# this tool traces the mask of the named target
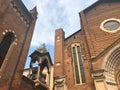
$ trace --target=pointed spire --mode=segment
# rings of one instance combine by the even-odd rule
[[[30,12],[33,17],[33,18],[37,18],[38,12],[37,11],[37,7],[36,6],[31,10],[30,11]]]

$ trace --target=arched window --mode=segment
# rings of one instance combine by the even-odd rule
[[[14,40],[15,38],[13,33],[9,32],[5,34],[1,42],[0,43],[0,67],[1,67],[5,57],[7,53],[9,48],[10,48],[10,46]]]
[[[72,53],[74,65],[74,69],[75,75],[74,73],[75,77],[75,80],[76,84],[81,84],[86,83],[86,81],[85,77],[83,64],[80,50],[80,45],[78,44],[74,44],[72,47]]]

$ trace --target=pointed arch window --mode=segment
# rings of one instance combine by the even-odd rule
[[[75,83],[77,84],[81,84],[86,83],[86,81],[85,77],[83,64],[80,50],[80,45],[78,44],[74,44],[72,47],[72,52],[73,60],[74,64],[73,62],[74,66],[74,70],[75,74],[74,73],[75,77]]]
[[[5,34],[1,42],[0,43],[0,68],[2,66],[4,59],[7,53],[9,48],[10,48],[10,46],[14,40],[15,38],[13,33],[11,32],[9,32]]]

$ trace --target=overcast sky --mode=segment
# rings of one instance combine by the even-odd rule
[[[59,28],[63,28],[63,29],[65,33],[65,37],[66,37],[74,33],[75,32],[80,29],[80,20],[79,15],[78,13],[89,6],[97,1],[98,0],[22,0],[27,8],[30,10],[31,9],[35,6],[37,6],[38,16],[38,17],[34,32],[28,56],[31,52],[33,52],[35,48],[40,46],[41,44],[45,43],[47,47],[50,51],[52,59],[53,59],[54,49],[54,35],[55,29]],[[30,61],[29,59],[27,63]],[[28,67],[27,64],[26,67]]]

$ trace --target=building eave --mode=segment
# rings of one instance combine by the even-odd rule
[[[113,2],[120,2],[120,0],[97,0],[97,1],[85,9],[78,13],[84,12],[88,12],[93,8],[102,3]]]
[[[80,28],[79,30],[72,34],[66,38],[65,37],[65,42],[67,40],[78,33],[79,32],[82,30]]]

